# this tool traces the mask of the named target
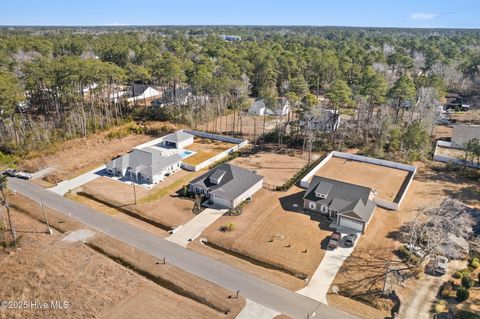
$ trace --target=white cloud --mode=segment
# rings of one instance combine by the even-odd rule
[[[430,20],[434,19],[439,15],[435,13],[414,13],[410,15],[410,18],[416,20]]]

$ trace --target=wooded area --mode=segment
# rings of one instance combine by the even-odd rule
[[[474,101],[479,99],[480,33],[476,30],[447,30],[303,27],[101,27],[95,28],[50,28],[0,29],[0,161],[8,162],[31,151],[47,147],[54,142],[86,135],[131,120],[148,120],[157,119],[186,124],[194,127],[228,113],[233,113],[232,127],[223,131],[241,133],[241,116],[249,106],[248,97],[263,98],[267,105],[274,105],[277,97],[286,97],[292,106],[292,114],[279,122],[278,127],[270,136],[276,142],[290,146],[306,145],[311,148],[358,147],[363,153],[410,162],[423,157],[430,151],[430,138],[436,107],[442,103],[447,91],[460,93]],[[170,95],[173,102],[162,108],[134,106],[117,93],[134,83],[153,85],[161,89],[164,96]],[[352,115],[352,119],[335,132],[327,133],[311,131],[300,126],[301,119],[316,112],[320,106]],[[227,41],[222,38],[223,33],[242,36],[240,41]],[[187,91],[190,97],[187,103],[179,103]]]

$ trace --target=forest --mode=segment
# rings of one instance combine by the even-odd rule
[[[476,105],[480,99],[480,31],[448,29],[398,29],[319,27],[183,27],[1,28],[0,34],[0,161],[10,163],[35,150],[44,149],[57,142],[87,135],[130,121],[166,120],[194,127],[225,114],[234,114],[232,132],[238,131],[240,121],[252,98],[261,98],[272,106],[278,97],[285,97],[293,107],[291,116],[280,124],[274,132],[262,137],[290,147],[321,149],[356,147],[363,153],[407,162],[424,158],[429,154],[436,108],[443,103],[447,91],[462,94]],[[112,98],[118,90],[134,83],[153,85],[174,96],[173,103],[162,108],[133,105],[122,98]],[[306,130],[299,125],[302,118],[315,113],[319,107],[337,110],[350,118],[335,132],[326,133]],[[193,96],[188,103],[176,103],[178,96],[187,91]],[[242,38],[236,41],[225,41],[221,35],[235,35]]]

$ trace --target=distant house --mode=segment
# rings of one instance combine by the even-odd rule
[[[453,125],[453,131],[451,141],[451,147],[459,149],[465,149],[467,143],[471,140],[476,138],[480,139],[480,125]]]
[[[212,169],[206,173],[192,181],[189,186],[190,191],[196,194],[200,194],[206,196],[212,204],[214,204],[229,208],[234,208],[248,198],[252,197],[255,192],[262,188],[264,178],[254,172],[229,164],[222,164]]]
[[[468,100],[460,94],[454,93],[448,93],[446,97],[446,103],[444,106],[444,110],[450,110],[462,111],[466,111],[470,110],[470,105],[468,104]]]
[[[106,164],[106,168],[107,174],[125,178],[134,182],[152,184],[159,182],[167,175],[171,174],[179,170],[181,166],[182,157],[179,153],[172,154],[168,156],[164,156],[164,153],[161,149],[153,147],[146,147],[142,149],[135,149],[131,152],[116,158]]]
[[[331,109],[318,108],[315,110],[315,114],[307,114],[304,120],[300,121],[300,126],[309,128],[314,130],[326,132],[332,132],[337,130],[340,124],[340,118],[339,111]]]
[[[259,99],[254,102],[250,107],[247,114],[253,115],[257,115],[264,116],[262,115],[284,116],[290,114],[290,104],[286,98],[278,98],[275,107],[271,108],[272,107],[267,107],[263,99]]]
[[[180,130],[173,133],[167,135],[163,137],[163,146],[170,148],[173,148],[180,149],[192,144],[193,144],[194,140],[194,135],[185,132],[181,130]]]
[[[240,36],[232,35],[221,35],[221,38],[226,41],[230,41],[232,42],[237,41],[241,41],[241,37]]]
[[[128,95],[130,96],[127,100],[128,102],[132,102],[149,99],[155,97],[159,96],[162,94],[158,90],[151,86],[140,84],[133,84],[129,90]]]
[[[335,221],[338,226],[342,226],[359,232],[364,233],[372,217],[376,207],[374,200],[375,194],[373,190],[369,188],[326,178],[317,176],[313,176],[304,196],[304,209],[316,213],[326,215]]]

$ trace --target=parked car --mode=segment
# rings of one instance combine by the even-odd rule
[[[341,233],[337,232],[334,232],[330,237],[330,239],[328,243],[328,248],[333,250],[337,248],[338,247],[342,236]]]
[[[444,274],[447,272],[448,262],[448,258],[447,258],[443,256],[437,256],[436,261],[435,259],[434,271],[439,274]]]
[[[3,174],[10,177],[14,177],[22,179],[29,180],[32,178],[32,174],[25,172],[20,171],[15,169],[8,169],[4,171]]]
[[[346,237],[345,241],[345,245],[351,247],[353,247],[355,243],[358,238],[358,233],[349,233]]]

